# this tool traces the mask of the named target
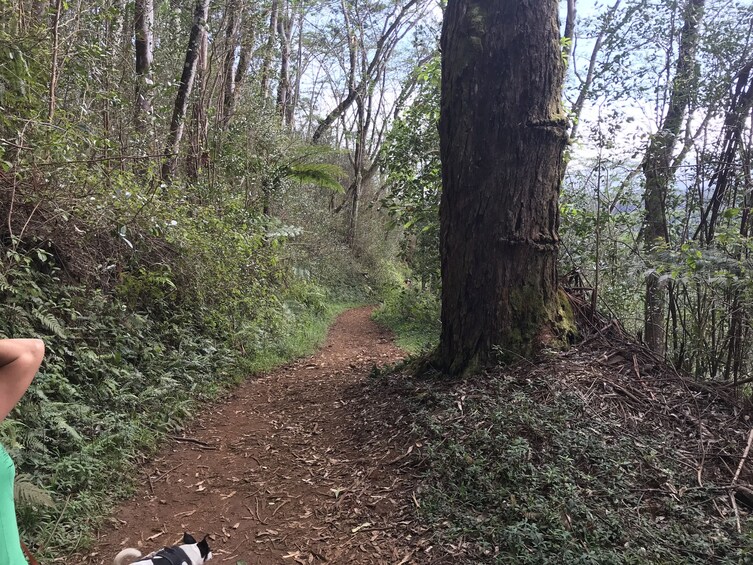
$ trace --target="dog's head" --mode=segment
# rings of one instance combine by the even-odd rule
[[[205,536],[201,541],[197,542],[189,533],[185,532],[183,538],[183,543],[180,547],[192,560],[192,564],[198,565],[206,562],[212,559],[213,555],[212,554],[207,540],[208,536]]]

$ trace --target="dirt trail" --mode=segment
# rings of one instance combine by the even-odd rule
[[[415,529],[414,481],[406,454],[413,445],[390,396],[370,394],[364,382],[373,366],[397,361],[402,355],[389,334],[370,320],[370,308],[359,308],[342,314],[331,330],[323,348],[313,357],[290,364],[261,378],[243,383],[225,402],[208,406],[185,439],[167,444],[154,459],[144,463],[143,486],[134,498],[120,507],[90,554],[83,559],[86,564],[111,564],[113,556],[125,545],[150,551],[176,542],[185,530],[197,535],[212,534],[213,563],[260,565],[287,563],[415,563],[426,560],[426,543]]]

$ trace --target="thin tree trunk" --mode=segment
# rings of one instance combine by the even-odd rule
[[[298,106],[300,98],[300,90],[303,71],[303,33],[305,20],[303,10],[298,16],[298,35],[297,48],[295,84],[293,90],[293,97],[292,101],[288,106],[288,115],[286,121],[292,130],[295,126],[295,110]]]
[[[186,111],[196,75],[197,62],[199,58],[202,34],[206,33],[206,22],[208,15],[209,0],[198,0],[194,12],[193,24],[190,32],[187,50],[181,78],[176,96],[165,152],[166,156],[162,169],[162,179],[166,181],[170,180],[174,173],[179,149],[184,127]]]
[[[208,118],[206,108],[206,97],[208,50],[208,33],[203,29],[200,39],[200,46],[196,80],[197,86],[192,105],[192,124],[190,140],[190,150],[187,161],[187,170],[188,176],[193,182],[197,181],[200,172],[207,160],[206,143],[208,136]]]
[[[590,58],[588,67],[585,79],[581,85],[576,102],[574,103],[571,111],[573,124],[571,129],[570,136],[571,143],[576,138],[581,114],[591,88],[595,74],[596,65],[598,56],[604,41],[604,37],[622,0],[617,0],[613,6],[608,11],[603,24],[596,39]]]
[[[225,108],[225,117],[223,121],[223,127],[227,128],[236,110],[242,87],[245,82],[246,77],[255,39],[256,30],[247,12],[244,22],[248,26],[241,40],[240,49],[237,66],[235,72],[232,96]]]
[[[462,374],[494,362],[499,352],[508,359],[525,358],[552,339],[559,317],[559,296],[557,287],[558,223],[558,198],[563,150],[567,140],[567,121],[560,101],[564,71],[560,46],[558,0],[448,0],[442,33],[442,98],[439,124],[443,185],[440,213],[440,235],[442,278],[442,329],[439,351],[441,368],[451,374]]]
[[[55,0],[55,9],[52,16],[51,28],[52,42],[52,59],[49,86],[48,122],[52,123],[56,108],[56,91],[58,78],[59,56],[59,30],[63,4],[62,0]]]
[[[292,101],[292,96],[290,90],[290,61],[292,25],[292,19],[289,0],[283,0],[282,14],[278,19],[278,30],[280,41],[281,55],[280,68],[280,72],[277,95],[277,111],[283,121],[287,126],[288,107]]]
[[[351,194],[352,198],[351,205],[347,238],[348,245],[352,248],[356,246],[358,226],[360,201],[362,193],[365,176],[365,165],[366,139],[371,123],[371,109],[367,113],[362,97],[358,96],[356,101],[357,107],[357,136],[353,163],[355,175]],[[371,104],[371,96],[369,96],[369,107]]]
[[[697,89],[695,57],[699,39],[699,28],[704,10],[704,0],[688,0],[685,9],[684,24],[680,34],[680,45],[675,77],[672,83],[668,109],[659,131],[651,138],[642,166],[645,177],[645,208],[646,212],[643,234],[645,245],[650,252],[669,241],[665,209],[669,186],[673,180],[672,167],[672,158],[685,113]],[[647,276],[644,321],[644,336],[646,345],[657,354],[663,355],[665,348],[665,290],[659,279],[659,275],[654,272]]]
[[[154,39],[153,35],[154,15],[153,0],[135,0],[134,27],[135,43],[135,70],[136,74],[135,105],[134,121],[137,132],[144,133],[146,125],[146,117],[151,111],[151,105],[148,91],[151,84],[150,74],[153,57]]]
[[[354,178],[352,187],[350,212],[347,236],[347,243],[353,249],[356,243],[359,214],[360,199],[363,186],[364,172],[365,147],[370,118],[370,111],[368,118],[364,102],[367,91],[361,91],[356,94],[356,134],[355,149],[353,158]],[[346,28],[345,30],[349,38],[349,56],[350,68],[348,80],[348,89],[355,89],[356,71],[360,46],[360,63],[362,77],[367,76],[366,50],[364,46],[364,35],[360,20],[356,22],[360,33],[358,38],[352,26],[347,5],[341,0],[341,7]],[[369,89],[369,104],[371,104],[372,96]],[[358,19],[357,6],[356,6],[356,16]]]
[[[269,35],[266,50],[264,56],[261,74],[260,89],[262,98],[265,99],[269,96],[269,80],[270,70],[274,53],[276,38],[278,11],[279,13],[279,4],[278,0],[273,0],[270,12]]]
[[[122,65],[123,43],[125,32],[125,0],[115,0],[113,6],[114,12],[113,16],[108,22],[106,39],[110,49],[107,75],[104,79],[104,85],[106,92],[111,90],[114,78],[117,84],[117,74]],[[110,97],[105,97],[102,102],[103,130],[107,139],[111,139],[115,137],[112,132],[113,124],[113,106]],[[110,155],[110,144],[104,144],[102,156],[107,159]],[[115,167],[115,162],[110,165]]]
[[[351,106],[356,98],[356,93],[364,91],[374,79],[373,76],[378,66],[383,64],[386,53],[390,53],[393,42],[410,10],[418,4],[420,0],[409,0],[402,8],[391,24],[387,27],[378,40],[366,72],[358,85],[348,89],[348,93],[345,97],[318,125],[312,137],[312,143],[318,143],[324,134]]]
[[[567,0],[567,10],[566,21],[563,38],[565,39],[565,45],[563,51],[563,57],[568,63],[572,54],[576,19],[576,0]]]
[[[735,159],[743,142],[742,134],[748,115],[753,107],[753,62],[750,62],[738,73],[733,95],[725,116],[720,158],[715,170],[709,182],[709,186],[714,186],[714,192],[705,211],[703,212],[700,224],[695,236],[701,235],[701,240],[708,244],[713,240],[722,205],[726,195],[729,185],[734,182],[737,173],[735,163]]]
[[[221,122],[223,128],[226,127],[229,116],[229,112],[234,97],[235,83],[235,71],[234,69],[239,22],[239,4],[237,0],[228,0],[226,7],[226,22],[224,52],[222,67],[223,68]]]

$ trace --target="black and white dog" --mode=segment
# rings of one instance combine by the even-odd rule
[[[118,553],[114,560],[114,565],[202,565],[213,558],[206,536],[202,541],[198,542],[188,533],[184,533],[182,545],[166,547],[143,557],[139,550],[132,548],[127,548]]]

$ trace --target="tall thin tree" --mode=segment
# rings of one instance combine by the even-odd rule
[[[150,84],[150,73],[153,60],[154,38],[153,32],[154,20],[154,13],[153,0],[135,0],[134,6],[135,68],[136,75],[135,106],[134,120],[137,131],[143,132],[145,128],[145,117],[152,109],[148,92]]]
[[[669,240],[666,213],[666,202],[669,188],[674,179],[673,155],[686,111],[697,89],[696,71],[696,52],[699,40],[699,28],[704,12],[705,0],[688,0],[685,6],[675,75],[672,84],[667,110],[659,130],[651,139],[642,164],[645,180],[645,220],[643,230],[643,240],[650,253]],[[647,277],[646,286],[644,324],[644,336],[647,346],[658,354],[663,354],[665,347],[665,291],[657,273],[653,272]]]
[[[184,63],[181,77],[176,96],[165,152],[166,156],[162,168],[162,180],[170,180],[174,172],[185,123],[185,117],[191,93],[196,75],[197,63],[199,59],[201,47],[201,41],[205,30],[208,13],[209,0],[197,0]]]

